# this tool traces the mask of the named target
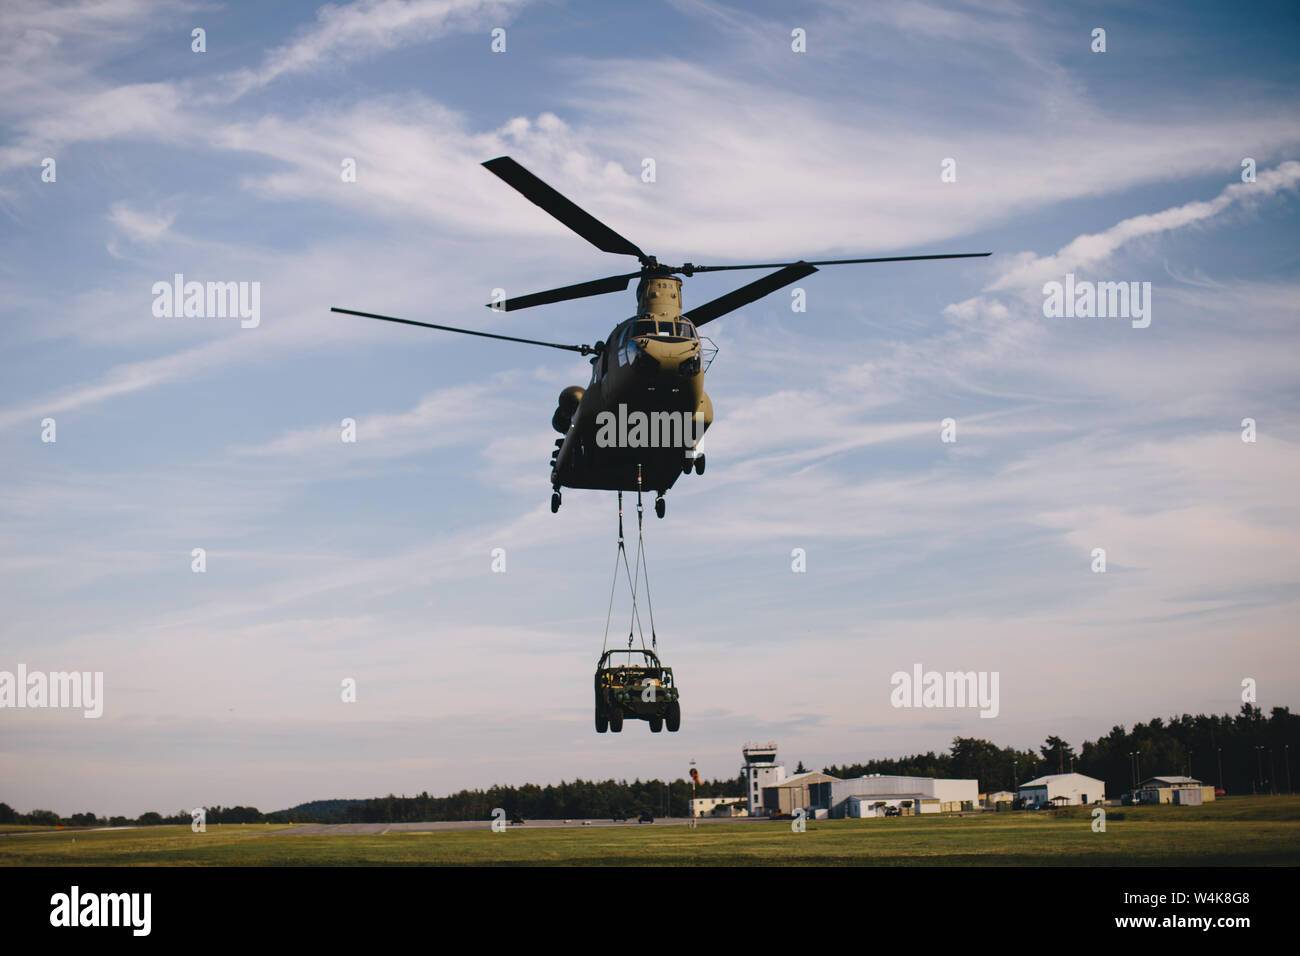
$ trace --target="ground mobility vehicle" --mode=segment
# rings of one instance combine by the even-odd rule
[[[671,733],[680,728],[680,703],[671,668],[663,666],[654,651],[643,648],[608,650],[601,655],[594,679],[595,701],[595,721],[597,733],[621,732],[624,718],[640,719],[649,722],[651,732],[658,733],[666,726]]]

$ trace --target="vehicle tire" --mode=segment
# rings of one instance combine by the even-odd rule
[[[615,709],[609,713],[608,719],[610,731],[616,733],[620,733],[623,728],[623,722],[624,718],[621,709]]]
[[[680,729],[681,714],[679,701],[672,701],[669,705],[665,719],[666,727],[669,732],[676,732]]]
[[[682,468],[683,474],[689,474],[693,471],[694,462],[692,458],[686,457]]]
[[[662,519],[665,515],[666,505],[665,500],[661,495],[655,499],[655,509],[657,517]]]
[[[595,726],[597,733],[604,733],[607,731],[609,720],[598,704],[595,710]]]
[[[653,717],[649,719],[650,729],[652,733],[659,733],[662,731],[664,722],[663,717]]]
[[[561,504],[561,495],[557,492],[553,492],[551,500],[551,509],[552,513],[557,513]]]
[[[703,476],[705,469],[705,455],[702,453],[698,453],[694,461],[696,475],[697,474]]]

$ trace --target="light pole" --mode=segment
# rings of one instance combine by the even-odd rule
[[[1218,772],[1219,782],[1219,789],[1223,790],[1222,756],[1222,748],[1218,746],[1217,751]]]
[[[1128,754],[1129,758],[1129,764],[1131,783],[1131,790],[1136,791],[1136,776],[1134,768],[1134,752],[1130,751]]]
[[[696,767],[696,761],[692,758],[690,761],[691,795],[690,816],[690,828],[696,828],[696,810],[695,806],[696,778],[698,774]]]

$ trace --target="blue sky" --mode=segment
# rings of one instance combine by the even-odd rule
[[[0,370],[0,669],[103,670],[106,712],[0,711],[0,797],[16,807],[129,814],[215,803],[277,808],[310,799],[597,777],[734,774],[744,740],[775,738],[787,760],[813,766],[945,747],[957,733],[1028,747],[1057,732],[1073,743],[1158,714],[1237,710],[1242,678],[1256,678],[1263,707],[1297,703],[1297,326],[1300,127],[1294,5],[1150,5],[770,3],[362,2],[336,4],[18,3],[0,23]],[[992,250],[990,259],[829,268],[805,280],[806,313],[781,292],[707,327],[721,350],[706,382],[717,412],[705,476],[682,478],[646,538],[661,649],[683,688],[682,732],[594,734],[589,683],[605,624],[615,525],[613,494],[568,491],[560,514],[549,514],[550,419],[559,390],[589,377],[580,357],[332,315],[334,305],[563,342],[594,342],[632,310],[631,293],[500,315],[481,308],[496,286],[515,295],[621,271],[628,263],[592,249],[477,165],[506,153],[664,261],[711,263]],[[918,662],[928,669],[999,671],[1001,714],[892,709],[889,676]],[[1153,322],[1044,318],[1042,285],[1070,273],[1089,280],[1151,282]],[[191,280],[260,282],[262,321],[153,317],[151,286],[179,272]],[[725,273],[686,280],[687,308],[741,283]],[[357,443],[338,440],[343,417],[357,420]],[[807,550],[807,573],[791,573],[791,549]],[[358,702],[340,701],[341,679],[357,680]],[[207,573],[190,572],[194,547],[207,549]],[[1091,573],[1093,548],[1107,549],[1107,573]],[[945,417],[958,421],[957,443],[939,441]],[[1257,420],[1258,442],[1240,441],[1244,417]],[[1096,26],[1107,29],[1107,52],[1089,51]],[[41,442],[43,418],[57,420],[57,443]],[[944,158],[957,159],[957,182],[940,182]],[[507,573],[490,571],[495,547],[507,549]],[[343,158],[357,159],[357,182],[340,180]],[[206,53],[191,52],[192,28],[206,29]],[[791,52],[793,28],[807,31],[807,53]],[[1256,160],[1256,182],[1241,182],[1242,158]]]

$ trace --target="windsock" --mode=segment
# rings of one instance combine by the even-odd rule
[[[702,784],[701,782],[697,768],[692,767],[690,770],[690,775],[692,780],[697,786]]]

